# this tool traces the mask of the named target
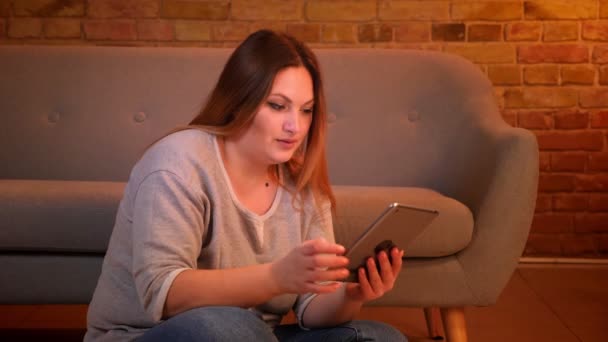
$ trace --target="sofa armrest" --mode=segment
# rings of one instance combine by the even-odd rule
[[[539,151],[535,136],[529,131],[508,126],[503,126],[489,131],[494,141],[494,168],[485,171],[490,173],[489,181],[477,203],[473,203],[473,211],[475,218],[475,226],[472,240],[469,246],[456,255],[462,267],[469,286],[479,305],[487,305],[494,304],[510,278],[516,267],[527,240],[535,208],[539,171]]]
[[[1,179],[0,184],[0,233],[0,250],[9,251],[48,252],[105,253],[112,230],[118,206],[124,190],[124,183],[116,182],[47,180],[13,180]]]

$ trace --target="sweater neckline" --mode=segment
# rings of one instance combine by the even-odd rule
[[[216,156],[222,176],[226,184],[233,202],[237,208],[247,216],[257,221],[264,221],[273,215],[277,208],[281,198],[283,190],[281,186],[278,186],[271,206],[264,214],[260,215],[252,211],[240,202],[233,188],[232,183],[227,173],[224,162],[219,149],[218,139],[218,135],[212,135],[213,144]],[[280,183],[282,182],[283,172],[281,166],[279,166],[278,171]]]

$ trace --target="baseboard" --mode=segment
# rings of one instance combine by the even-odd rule
[[[595,264],[593,265],[602,264],[608,264],[608,259],[602,258],[575,258],[553,257],[521,257],[518,261],[522,264]]]

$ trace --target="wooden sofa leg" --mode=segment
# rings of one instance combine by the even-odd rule
[[[425,307],[424,310],[425,318],[429,337],[433,340],[442,340],[444,339],[441,333],[441,321],[439,309],[436,307]]]
[[[441,308],[441,314],[443,322],[444,328],[445,333],[447,338],[447,342],[466,342],[467,340],[466,326],[463,307],[453,307],[449,308]]]

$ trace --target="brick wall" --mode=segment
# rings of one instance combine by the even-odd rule
[[[0,0],[0,44],[49,44],[187,46],[234,46],[251,32],[264,27],[286,31],[308,42],[314,47],[362,47],[440,50],[461,55],[476,63],[494,83],[497,98],[506,119],[510,124],[532,130],[538,135],[541,153],[539,196],[532,230],[525,252],[529,257],[537,255],[601,257],[608,255],[608,0],[435,0],[403,1],[361,0],[357,1],[289,0],[178,1],[174,0]]]

